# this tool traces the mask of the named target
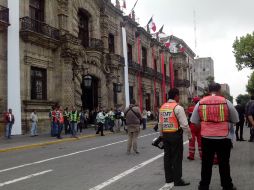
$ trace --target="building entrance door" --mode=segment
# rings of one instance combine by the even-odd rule
[[[99,79],[93,76],[92,77],[92,83],[90,88],[85,87],[83,84],[83,82],[81,83],[82,93],[81,100],[82,98],[82,107],[84,110],[88,110],[90,111],[95,110],[98,106],[98,85]]]
[[[146,103],[146,109],[147,111],[151,111],[151,98],[150,94],[146,94],[145,105]]]

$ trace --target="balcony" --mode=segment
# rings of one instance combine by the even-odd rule
[[[145,76],[154,77],[155,73],[154,69],[153,69],[149,67],[143,67],[143,73]]]
[[[160,80],[161,82],[163,78],[163,77],[162,73],[158,72],[156,74],[156,78]]]
[[[9,22],[9,9],[0,5],[0,31],[4,30],[10,25]]]
[[[55,49],[58,47],[60,40],[60,31],[56,28],[52,27],[49,25],[43,22],[36,20],[33,19],[29,17],[22,17],[24,18],[20,18],[21,26],[20,32],[21,36],[25,42],[31,42],[41,46],[53,49]]]
[[[185,79],[175,79],[175,83],[176,87],[182,87],[189,88],[190,86],[190,81]]]
[[[129,69],[134,71],[137,72],[141,72],[142,70],[142,69],[141,65],[132,61],[129,61],[128,63]]]

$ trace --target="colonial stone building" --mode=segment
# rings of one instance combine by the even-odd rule
[[[137,100],[141,107],[153,111],[166,100],[165,94],[170,88],[170,59],[173,58],[175,63],[176,87],[181,87],[181,92],[184,96],[182,101],[186,102],[189,96],[186,90],[190,87],[189,62],[177,60],[181,58],[187,60],[185,54],[174,54],[161,43],[153,37],[135,21],[135,12],[130,16],[124,16],[118,5],[113,5],[110,0],[22,0],[19,7],[20,11],[20,63],[21,107],[22,131],[26,133],[29,129],[29,117],[32,110],[36,109],[39,116],[39,128],[44,131],[49,129],[48,113],[52,105],[57,103],[64,107],[69,106],[92,110],[98,107],[110,108],[119,107],[124,108],[126,104],[125,100],[126,94],[124,86],[127,78],[129,82],[129,97]],[[0,73],[0,93],[2,100],[0,104],[0,112],[2,113],[7,110],[7,61],[6,52],[8,48],[7,43],[8,14],[2,12],[2,7],[0,13]],[[124,76],[124,70],[125,64],[124,59],[122,30],[124,26],[127,35],[128,77]],[[85,86],[84,77],[91,76],[92,83],[90,87]],[[0,0],[0,6],[7,7],[7,0]],[[188,48],[192,58],[195,54]],[[119,91],[119,85],[123,87]]]

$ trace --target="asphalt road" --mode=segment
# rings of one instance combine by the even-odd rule
[[[139,155],[134,154],[126,155],[126,143],[127,137],[124,133],[85,139],[78,141],[52,145],[33,149],[2,153],[0,155],[0,189],[7,190],[98,190],[102,189],[107,190],[159,190],[164,184],[163,155],[163,151],[151,146],[151,140],[159,135],[153,132],[151,128],[141,132],[138,144],[140,153]],[[231,157],[231,172],[234,184],[240,190],[250,190],[254,189],[254,143],[244,142],[235,142]],[[200,161],[197,154],[194,161],[187,160],[188,144],[185,144],[183,167],[183,178],[187,180],[191,181],[191,185],[186,187],[174,187],[174,189],[189,190],[196,190],[200,179]],[[218,170],[218,166],[214,166],[211,186],[211,190],[221,190]],[[245,134],[247,139],[247,128]]]

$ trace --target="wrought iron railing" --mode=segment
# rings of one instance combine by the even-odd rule
[[[166,82],[170,82],[170,77],[168,76],[166,76]]]
[[[143,71],[145,75],[146,74],[153,77],[155,74],[155,73],[154,69],[153,69],[149,67],[143,67]]]
[[[49,25],[45,23],[38,20],[35,20],[29,17],[22,17],[24,18],[20,18],[21,24],[21,31],[30,31],[42,34],[53,39],[58,40],[60,39],[60,30]]]
[[[128,64],[129,68],[134,70],[137,71],[142,71],[142,69],[141,65],[132,61],[129,61]]]
[[[156,75],[157,79],[162,80],[163,78],[163,77],[162,73],[161,73],[157,71]]]
[[[9,24],[9,9],[0,5],[0,21],[3,22],[7,24]]]

